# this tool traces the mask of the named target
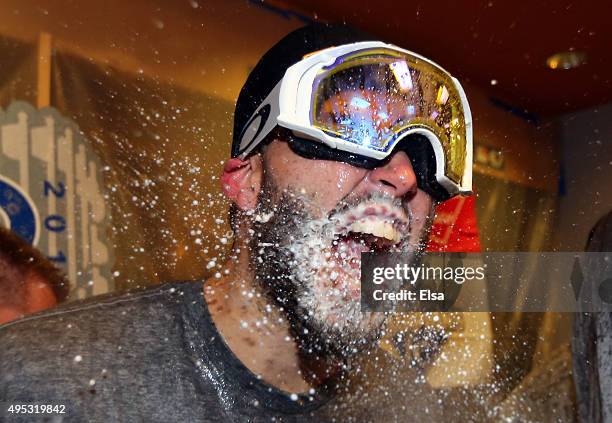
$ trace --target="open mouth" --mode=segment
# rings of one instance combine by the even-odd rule
[[[332,243],[328,258],[332,263],[331,281],[336,288],[343,288],[358,295],[359,289],[361,253],[366,252],[399,252],[410,228],[410,220],[403,209],[373,201],[369,201],[336,213],[330,218],[331,224],[328,229],[332,231]]]
[[[373,202],[367,202],[342,212],[334,214],[331,221],[335,224],[333,230],[335,240],[344,241],[352,240],[368,248],[368,251],[387,251],[398,245],[402,240],[402,236],[409,231],[410,221],[403,209]]]

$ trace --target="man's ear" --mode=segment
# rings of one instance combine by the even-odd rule
[[[231,200],[242,210],[253,210],[257,204],[257,198],[260,190],[263,177],[263,167],[261,155],[256,154],[246,159],[232,158],[225,164],[221,178],[222,189],[226,196]]]

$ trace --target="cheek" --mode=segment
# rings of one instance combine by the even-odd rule
[[[315,162],[307,174],[306,178],[302,180],[301,187],[313,198],[317,199],[321,207],[328,211],[335,207],[341,199],[350,194],[363,178],[363,172],[359,170],[342,163]]]
[[[342,163],[306,159],[299,157],[293,157],[286,160],[282,167],[278,166],[272,168],[277,186],[281,189],[288,189],[304,195],[312,200],[316,206],[326,213],[335,207],[341,199],[348,195],[363,178],[367,171]]]
[[[354,167],[345,163],[329,161],[306,159],[294,153],[285,142],[274,142],[269,145],[265,155],[265,168],[279,190],[289,190],[303,195],[310,199],[313,207],[320,210],[312,210],[314,216],[331,211],[338,203],[342,199],[350,193],[366,175],[367,170]]]

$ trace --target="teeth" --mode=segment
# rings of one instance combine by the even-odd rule
[[[358,221],[356,222],[354,222],[351,226],[351,231],[356,232],[366,232],[366,230],[365,225]]]
[[[371,233],[376,236],[379,237],[385,237],[385,223],[383,222],[374,222],[371,226]]]
[[[388,223],[385,223],[385,228],[384,237],[390,240],[394,240],[395,238],[395,231],[392,225]]]
[[[355,232],[366,233],[371,234],[378,237],[382,237],[391,240],[395,242],[399,242],[401,238],[400,234],[393,226],[390,222],[382,221],[357,221],[352,224],[349,231]]]

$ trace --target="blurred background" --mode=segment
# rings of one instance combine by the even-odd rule
[[[229,154],[234,103],[250,70],[269,47],[291,30],[312,21],[345,22],[436,61],[463,83],[474,115],[475,197],[454,200],[440,206],[430,244],[430,250],[471,251],[583,251],[590,229],[612,206],[612,39],[608,2],[536,1],[529,2],[491,1],[278,1],[148,0],[88,2],[61,0],[0,0],[0,223],[31,241],[66,272],[72,285],[72,299],[177,280],[204,279],[222,264],[233,237],[225,219],[228,204],[220,194],[218,177]],[[568,420],[574,418],[569,343],[572,315],[532,313],[466,313],[445,320],[456,337],[444,348],[451,358],[428,370],[426,387],[434,391],[461,387],[477,397],[466,410],[486,408],[478,395],[494,396],[500,410],[524,408],[527,401],[549,404],[532,412]],[[397,357],[396,346],[382,343],[383,357]],[[30,214],[9,209],[18,203]]]

